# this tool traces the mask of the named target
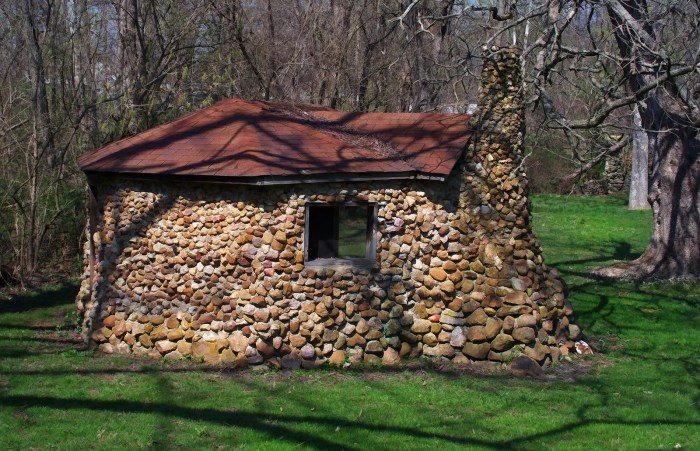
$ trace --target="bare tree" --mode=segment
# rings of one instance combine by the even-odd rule
[[[628,264],[599,270],[598,274],[605,276],[642,278],[652,276],[668,278],[681,277],[700,277],[700,142],[698,135],[700,124],[700,76],[700,40],[697,33],[700,17],[697,3],[655,5],[652,10],[644,0],[610,1],[606,5],[614,30],[621,56],[625,60],[624,73],[634,97],[640,99],[640,113],[642,125],[646,131],[653,160],[651,174],[649,199],[654,216],[654,229],[648,248],[640,258]],[[677,36],[668,42],[669,28],[681,24],[683,45],[678,47]],[[686,42],[695,43],[689,48],[685,47]]]
[[[547,126],[566,135],[574,157],[584,163],[577,144],[588,141],[586,134],[613,135],[612,130],[631,130],[631,121],[620,121],[620,112],[638,103],[643,127],[647,134],[652,161],[649,196],[654,216],[654,231],[647,250],[635,261],[597,271],[597,275],[638,279],[700,277],[700,165],[698,137],[700,122],[699,84],[700,64],[700,40],[697,35],[700,16],[697,3],[679,0],[648,5],[646,0],[607,0],[586,2],[559,0],[530,1],[524,6],[464,4],[441,17],[417,17],[419,22],[427,19],[459,21],[468,18],[473,22],[479,13],[490,32],[485,44],[528,43],[523,50],[526,90],[530,92],[529,103],[542,111]],[[588,162],[619,150],[620,142],[611,143]],[[421,0],[410,3],[397,18],[404,18]],[[562,88],[568,95],[568,100],[559,92]]]
[[[180,102],[178,86],[183,77],[181,69],[196,47],[199,27],[191,25],[200,12],[208,8],[209,2],[188,2],[181,8],[173,2],[120,2],[119,6],[130,6],[124,15],[110,16],[104,2],[85,0],[24,0],[17,2],[0,2],[0,57],[5,63],[0,74],[0,150],[3,161],[0,170],[0,204],[3,208],[0,236],[3,242],[2,259],[13,266],[23,285],[29,284],[43,260],[57,256],[57,248],[71,248],[77,253],[75,244],[83,221],[84,182],[77,168],[76,157],[82,151],[152,124],[176,112],[172,108]],[[114,37],[114,30],[128,30],[129,35]],[[111,44],[116,41],[124,44],[125,51]],[[115,68],[116,55],[123,58]]]
[[[68,183],[76,174],[71,147],[82,138],[81,122],[86,114],[85,103],[87,76],[84,69],[88,53],[81,53],[65,36],[80,42],[87,28],[78,26],[81,19],[71,14],[80,8],[79,2],[44,2],[37,0],[26,0],[15,4],[0,4],[0,14],[5,20],[2,30],[5,34],[0,50],[8,64],[3,72],[0,87],[0,98],[2,102],[2,120],[0,124],[0,147],[3,159],[0,198],[8,211],[4,229],[20,281],[27,284],[42,260],[50,251],[43,246],[48,238],[60,239],[60,229],[78,231],[80,219],[73,220],[66,212],[80,210],[81,197],[78,185]]]

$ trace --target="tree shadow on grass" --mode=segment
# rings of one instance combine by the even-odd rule
[[[565,276],[575,276],[591,278],[590,270],[594,267],[607,264],[611,264],[621,261],[630,261],[639,257],[642,252],[633,250],[631,243],[622,241],[618,241],[612,244],[612,252],[609,246],[599,248],[595,257],[557,261],[552,262],[551,266],[557,268],[560,273]],[[586,267],[586,270],[577,270],[568,268],[579,268]]]
[[[589,329],[595,327],[602,322],[618,331],[630,327],[629,321],[621,325],[619,320],[612,321],[616,314],[616,310],[621,303],[618,301],[636,301],[642,303],[654,303],[658,305],[660,298],[668,298],[668,293],[664,290],[665,283],[661,281],[659,285],[637,281],[621,281],[602,278],[596,276],[590,272],[593,267],[605,264],[612,264],[617,261],[630,261],[635,259],[642,253],[633,250],[630,242],[618,241],[613,246],[611,254],[611,248],[600,248],[596,257],[558,261],[553,264],[565,280],[573,277],[574,283],[566,283],[568,298],[584,297],[596,300],[595,306],[586,310],[573,299],[575,315],[578,319],[583,321],[582,325]],[[682,296],[676,291],[673,295],[673,301],[692,307],[700,306],[700,296]],[[640,299],[630,295],[630,293],[646,295],[648,299]]]
[[[16,324],[0,323],[0,331],[6,330],[23,331],[30,331],[39,333],[44,332],[55,331],[60,324],[45,325],[27,324]]]
[[[502,440],[470,437],[421,430],[417,428],[346,419],[327,415],[321,412],[317,415],[289,415],[241,409],[235,411],[218,409],[189,407],[163,402],[144,402],[121,400],[76,399],[47,396],[17,395],[0,396],[3,405],[23,408],[39,407],[69,411],[97,411],[134,414],[156,415],[163,419],[154,429],[158,437],[152,443],[152,449],[163,449],[171,427],[165,419],[203,422],[214,425],[243,428],[260,432],[275,440],[323,449],[361,449],[343,442],[334,441],[331,434],[303,432],[294,427],[300,423],[328,429],[341,428],[361,438],[366,434],[376,435],[382,433],[397,434],[407,440],[437,440],[460,446],[478,446],[495,449],[515,449],[544,438],[558,436],[579,429],[600,424],[638,427],[643,426],[700,426],[700,420],[667,419],[625,420],[589,418],[588,409],[599,409],[609,404],[608,395],[602,396],[600,403],[582,405],[576,411],[577,419],[543,431]]]
[[[567,285],[569,297],[574,305],[577,321],[598,353],[610,353],[626,359],[631,359],[654,368],[654,374],[662,374],[670,380],[682,378],[692,381],[693,388],[687,391],[680,384],[677,390],[693,400],[691,404],[696,412],[700,412],[700,393],[696,389],[700,384],[700,361],[690,347],[678,346],[674,338],[690,333],[696,326],[698,317],[695,313],[700,305],[700,297],[697,290],[666,282],[619,281],[594,277],[587,271],[592,265],[610,263],[614,260],[634,260],[640,253],[632,252],[629,243],[618,242],[611,255],[605,257],[601,249],[601,257],[558,262],[557,265],[586,268],[580,271],[559,269],[563,277],[578,276],[575,283]]]
[[[0,314],[5,313],[19,313],[26,312],[30,310],[55,307],[62,305],[66,305],[74,302],[76,296],[79,288],[78,284],[71,282],[60,285],[57,289],[43,289],[37,292],[32,292],[15,296],[8,300],[0,300]]]

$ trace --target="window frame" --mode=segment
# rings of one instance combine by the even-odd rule
[[[315,267],[356,267],[372,269],[378,267],[377,257],[378,204],[375,202],[366,202],[349,201],[345,202],[310,202],[305,205],[305,218],[303,252],[305,265]],[[347,207],[360,207],[365,206],[371,211],[372,217],[371,225],[367,235],[365,251],[365,257],[338,257],[309,259],[311,213],[311,209],[315,207],[334,207],[338,208]]]

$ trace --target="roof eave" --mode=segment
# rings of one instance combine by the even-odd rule
[[[117,178],[133,180],[154,181],[167,179],[169,181],[184,183],[198,182],[203,183],[260,186],[329,183],[362,182],[397,180],[421,180],[444,181],[446,176],[439,174],[429,174],[416,171],[395,172],[357,173],[341,173],[275,176],[258,176],[244,177],[160,174],[130,173],[91,171],[84,171],[90,184],[96,183],[99,178]]]

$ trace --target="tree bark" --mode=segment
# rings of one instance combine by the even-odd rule
[[[648,172],[649,174],[648,162],[649,142],[646,133],[642,127],[642,120],[638,104],[633,107],[633,118],[634,128],[632,132],[632,162],[630,176],[630,189],[628,203],[628,208],[632,210],[649,209],[650,207],[648,200]]]
[[[654,151],[654,170],[652,174],[650,200],[654,218],[654,229],[648,248],[640,258],[634,262],[640,275],[670,278],[700,277],[700,143],[696,135],[696,130],[679,128],[671,131],[651,133],[650,142]]]
[[[666,131],[649,132],[649,138],[654,160],[649,197],[654,219],[652,237],[646,250],[639,258],[631,262],[595,270],[594,274],[605,277],[635,279],[700,279],[700,143],[693,129],[677,128]]]

